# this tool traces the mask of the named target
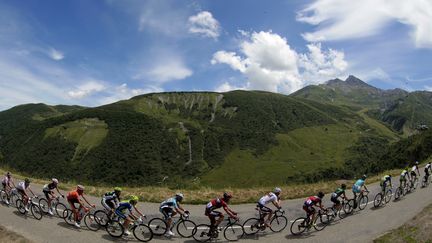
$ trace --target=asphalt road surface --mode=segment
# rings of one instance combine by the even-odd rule
[[[420,212],[424,208],[432,202],[432,185],[426,188],[420,188],[396,202],[392,201],[388,204],[377,209],[373,208],[372,202],[380,186],[376,183],[368,186],[369,192],[369,203],[366,209],[362,211],[357,211],[343,220],[337,219],[322,231],[318,232],[313,229],[299,238],[292,236],[289,229],[290,222],[285,230],[279,233],[263,232],[251,237],[245,237],[239,242],[287,242],[369,242],[388,231],[397,228]],[[56,242],[67,243],[78,242],[82,243],[89,242],[95,243],[100,242],[138,242],[133,236],[116,239],[110,237],[103,229],[96,232],[88,230],[82,221],[81,230],[67,224],[63,220],[57,217],[44,216],[40,221],[35,219],[31,216],[22,216],[16,208],[0,205],[0,225],[20,234],[35,242]],[[290,221],[305,214],[302,208],[305,198],[283,201],[283,210]],[[208,223],[208,219],[204,215],[204,205],[183,205],[183,207],[191,212],[191,219],[197,223]],[[248,218],[255,215],[255,204],[232,205],[233,210],[238,212],[242,222]],[[158,204],[139,202],[138,208],[150,218],[160,216],[158,212]],[[153,238],[152,242],[195,242],[191,239],[183,239],[176,235],[172,238],[158,237]],[[88,196],[90,201],[100,206],[100,198]],[[41,194],[41,185],[31,185],[33,190]],[[326,195],[323,200],[326,205],[330,206],[330,196]],[[394,187],[398,185],[398,179],[393,177]],[[218,241],[223,242],[221,233]],[[352,197],[351,193],[347,193],[348,197]]]

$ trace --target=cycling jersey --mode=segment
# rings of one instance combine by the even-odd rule
[[[174,197],[172,198],[170,198],[164,201],[160,204],[160,208],[173,208],[178,209],[178,203],[176,198]]]
[[[29,184],[26,188],[25,183],[23,180],[21,183],[20,181],[16,187],[18,190],[24,191],[29,188]]]
[[[259,202],[258,202],[259,204],[264,206],[265,205],[271,202],[275,202],[278,201],[278,197],[275,193],[271,192],[266,195],[260,198]]]
[[[391,181],[391,177],[388,175],[386,175],[381,178],[381,182],[385,183],[386,182],[388,181],[389,183]]]
[[[58,187],[57,186],[56,184],[52,182],[53,183],[45,184],[43,188],[43,192],[50,192]]]
[[[345,190],[341,188],[337,188],[335,192],[332,193],[331,198],[337,199],[339,197],[345,192]]]
[[[356,193],[360,193],[361,189],[361,187],[365,184],[365,180],[361,179],[360,179],[356,181],[352,188],[353,192]]]
[[[103,199],[106,201],[117,201],[119,198],[115,192],[108,192],[104,194]]]
[[[82,195],[76,190],[72,191],[67,194],[67,200],[70,201],[75,201],[79,200],[79,196]]]
[[[5,185],[6,185],[10,186],[10,182],[12,182],[12,178],[10,178],[6,176],[2,179],[2,184]]]
[[[416,171],[418,167],[417,166],[413,166],[411,170],[413,172],[415,172]]]
[[[128,202],[121,202],[117,208],[116,207],[115,213],[120,217],[124,219],[126,219],[128,215],[128,214],[132,212],[132,207],[134,206]]]
[[[426,163],[425,170],[431,170],[431,163],[428,163],[427,165]]]
[[[407,170],[403,170],[400,176],[401,180],[402,178],[406,179],[404,178],[408,175],[408,171]]]
[[[321,202],[321,199],[319,197],[315,196],[312,196],[308,198],[304,203],[304,205],[310,207],[310,206],[314,206]]]
[[[222,207],[228,207],[227,203],[221,198],[217,198],[212,200],[206,205],[206,210],[211,211],[216,210],[214,209],[218,209]]]

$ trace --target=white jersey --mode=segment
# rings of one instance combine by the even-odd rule
[[[412,168],[412,172],[415,172],[417,170],[417,166],[413,166]]]
[[[425,168],[429,170],[431,170],[431,163],[427,163],[429,164],[426,164]]]
[[[278,198],[273,192],[271,192],[261,198],[259,201],[259,204],[264,205],[265,205],[271,202],[275,202],[279,199]]]
[[[6,175],[2,180],[2,184],[4,184],[9,185],[9,184],[12,180],[12,179],[7,177]]]
[[[26,182],[22,181],[21,182],[20,181],[16,187],[17,189],[25,191],[29,186],[27,188],[25,187],[25,183]]]

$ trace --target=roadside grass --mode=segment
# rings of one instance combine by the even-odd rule
[[[191,189],[171,189],[167,187],[158,187],[123,187],[123,197],[126,198],[130,195],[138,195],[141,201],[159,203],[178,192],[185,194],[184,204],[203,204],[207,203],[209,199],[219,196],[225,191],[232,192],[234,196],[231,204],[255,203],[259,198],[273,189],[273,187],[258,187],[240,188],[230,187],[222,188],[202,187]],[[334,191],[341,183],[345,183],[350,187],[355,180],[338,180],[334,181],[326,181],[309,184],[285,185],[277,185],[283,190],[282,197],[283,200],[289,199],[302,198],[314,195],[319,191],[327,193]],[[113,187],[103,186],[84,185],[86,188],[86,193],[98,197],[109,191],[113,190]],[[66,182],[60,181],[60,189],[67,191],[74,189],[78,183],[72,181]],[[44,185],[43,184],[49,183],[50,179],[31,178],[32,183]],[[367,184],[371,184],[380,180],[381,175],[377,176],[368,177]],[[24,175],[11,171],[16,182],[25,178]],[[395,176],[399,174],[400,170],[383,171],[383,174],[390,174]],[[5,174],[6,170],[0,168],[0,174]]]
[[[246,188],[251,186],[283,184],[287,183],[287,178],[298,173],[312,172],[319,169],[341,167],[348,155],[345,149],[355,143],[359,136],[359,132],[349,128],[344,124],[332,124],[332,125],[309,127],[294,130],[285,134],[277,134],[276,138],[279,144],[271,148],[262,155],[257,156],[253,155],[252,151],[236,149],[227,156],[223,164],[218,168],[212,170],[201,178],[201,183],[205,185],[216,185],[219,187],[225,187],[229,185],[241,188]]]
[[[0,226],[0,243],[29,243],[33,242],[29,240],[18,234],[14,232],[9,230],[2,226]]]
[[[403,243],[407,242],[409,243],[432,242],[432,232],[431,234],[432,226],[432,204],[427,207],[420,213],[400,227],[391,231],[388,233],[374,240],[374,243]]]

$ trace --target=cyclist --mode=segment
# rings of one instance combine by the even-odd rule
[[[362,192],[362,188],[363,186],[365,190],[368,191],[367,187],[365,185],[365,181],[367,177],[368,176],[364,175],[360,178],[362,179],[358,179],[353,186],[352,189],[354,196],[354,209],[357,208],[357,194]]]
[[[431,166],[431,162],[428,162],[425,167],[424,169],[425,175],[425,182],[427,182],[431,171],[432,170]]]
[[[31,192],[33,196],[37,198],[37,197],[34,193],[30,188],[30,181],[27,177],[25,180],[26,181],[22,181],[18,183],[16,187],[17,191],[21,194],[23,200],[24,206],[25,204],[25,209],[27,212],[29,211],[28,206],[29,197],[27,193],[27,190]]]
[[[134,209],[141,217],[145,217],[136,207],[137,204],[139,199],[137,196],[132,195],[129,200],[124,201],[120,202],[118,207],[114,210],[116,215],[124,220],[123,226],[125,230],[124,234],[126,235],[130,235],[130,231],[128,230],[130,223],[134,220],[138,218],[137,216],[133,214],[132,209]]]
[[[386,175],[381,178],[380,185],[382,189],[383,195],[385,196],[387,185],[388,187],[388,182],[391,188],[392,187],[392,183],[391,179],[392,179],[391,175]]]
[[[108,217],[111,218],[112,213],[113,213],[118,206],[118,205],[121,200],[120,198],[121,194],[122,188],[118,187],[116,187],[115,186],[114,191],[105,193],[102,198],[101,201],[102,206],[108,211]]]
[[[402,170],[400,177],[400,187],[403,191],[403,189],[406,185],[407,179],[410,179],[409,176],[408,170],[407,169],[403,169],[405,170]]]
[[[303,208],[307,215],[307,219],[310,220],[312,215],[312,221],[308,221],[311,222],[315,222],[317,215],[317,213],[314,207],[318,206],[320,209],[325,210],[323,206],[322,205],[322,198],[324,197],[324,193],[320,191],[317,195],[318,196],[312,196],[308,198],[307,199],[304,203]]]
[[[341,184],[341,186],[335,190],[336,191],[331,194],[331,200],[334,204],[334,209],[335,207],[337,211],[338,210],[341,208],[341,201],[337,198],[342,197],[343,199],[347,199],[345,192],[347,186],[345,185],[347,184]]]
[[[210,220],[211,224],[211,232],[217,231],[218,229],[219,224],[223,221],[224,217],[224,215],[220,212],[215,210],[220,208],[222,207],[225,211],[231,218],[238,219],[237,215],[238,214],[228,207],[229,200],[232,198],[232,194],[225,192],[222,198],[217,198],[212,200],[206,205],[205,214]],[[218,217],[218,219],[216,222],[216,217]]]
[[[62,195],[58,188],[58,183],[59,183],[58,179],[54,178],[53,177],[51,183],[47,184],[45,184],[42,190],[48,202],[48,208],[49,208],[48,212],[50,215],[54,215],[53,214],[51,207],[51,203],[54,197],[55,193],[54,194],[54,189],[56,189],[59,195],[61,195],[64,199],[64,197],[63,193]]]
[[[5,202],[8,206],[10,203],[9,204],[10,197],[10,192],[12,188],[12,186],[15,187],[15,185],[13,181],[12,176],[10,172],[7,172],[4,178],[3,177],[2,182],[3,190],[5,191],[7,198]]]
[[[414,165],[411,169],[411,181],[414,182],[414,181],[417,177],[417,172],[420,177],[420,174],[418,166],[419,162],[417,160]]]
[[[84,186],[80,185],[78,185],[76,189],[77,190],[70,191],[67,196],[67,200],[70,205],[72,210],[74,214],[75,226],[80,229],[80,224],[79,213],[82,208],[86,210],[88,210],[89,209],[85,207],[83,201],[79,198],[82,197],[89,206],[94,207],[95,207],[95,205],[90,203],[84,196]],[[79,203],[79,207],[78,208],[74,205]]]
[[[183,209],[180,204],[185,196],[181,193],[177,193],[175,196],[164,201],[160,204],[160,206],[159,210],[163,215],[168,227],[167,236],[174,236],[175,234],[171,231],[172,217],[176,215],[178,213],[182,215],[186,215],[189,213]]]
[[[281,189],[277,187],[275,188],[274,188],[273,192],[270,192],[264,196],[260,198],[260,199],[257,204],[257,206],[260,210],[263,213],[261,217],[261,221],[263,219],[268,215],[267,219],[264,223],[266,227],[270,227],[269,222],[272,220],[273,210],[265,205],[269,204],[271,202],[279,211],[282,207],[281,206],[281,201],[280,199]]]

